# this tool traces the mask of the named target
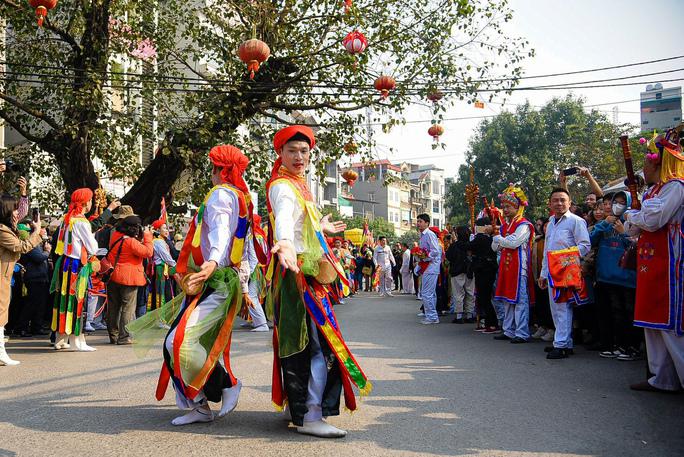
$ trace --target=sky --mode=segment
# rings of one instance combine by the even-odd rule
[[[684,54],[679,25],[670,12],[680,11],[682,4],[676,0],[654,0],[647,2],[631,0],[509,0],[514,16],[508,28],[511,35],[525,37],[536,52],[535,57],[523,60],[523,76],[541,75],[597,68],[660,59]],[[464,162],[469,140],[479,120],[443,121],[445,132],[441,139],[447,148],[431,150],[432,139],[427,133],[429,122],[396,127],[388,134],[383,134],[378,126],[373,128],[378,145],[374,155],[379,159],[387,158],[395,163],[406,161],[422,164],[432,163],[445,170],[445,177],[455,176],[460,165]],[[624,82],[644,81],[640,85],[594,89],[576,89],[571,93],[584,97],[587,105],[610,103],[596,108],[613,118],[613,107],[618,106],[618,122],[640,123],[638,96],[647,84],[660,82],[654,78],[671,79],[684,78],[684,59],[665,62],[557,78],[522,80],[519,86],[586,81],[679,69],[683,71],[658,76],[638,78]],[[505,105],[486,103],[484,110],[459,102],[445,114],[444,118],[491,115],[515,110],[515,105],[529,100],[532,105],[540,106],[555,97],[562,97],[571,92],[566,90],[547,91],[519,91],[508,97]],[[430,120],[430,108],[414,105],[404,113],[406,120]],[[662,84],[666,87],[683,86],[683,81]]]

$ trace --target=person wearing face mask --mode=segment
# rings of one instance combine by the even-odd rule
[[[597,248],[596,265],[596,274],[598,286],[601,291],[599,305],[601,320],[600,330],[601,344],[606,346],[599,356],[606,358],[614,358],[625,361],[635,360],[641,358],[639,348],[642,338],[639,330],[631,326],[634,310],[636,279],[636,271],[620,267],[619,263],[626,250],[633,243],[625,232],[623,215],[631,203],[631,195],[627,192],[622,191],[613,194],[611,214],[595,226],[590,236],[593,247]]]

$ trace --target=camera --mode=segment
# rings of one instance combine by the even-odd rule
[[[572,167],[567,169],[566,169],[562,172],[564,176],[569,176],[574,175],[578,173],[579,169],[578,167]]]
[[[15,172],[19,173],[22,170],[20,165],[10,159],[6,159],[4,160],[5,166],[7,171]]]

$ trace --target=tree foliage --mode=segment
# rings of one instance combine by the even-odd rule
[[[262,183],[274,158],[269,139],[282,124],[301,122],[317,125],[319,145],[313,161],[320,175],[328,161],[343,155],[342,145],[352,140],[359,144],[361,156],[370,156],[371,147],[359,135],[367,118],[366,107],[372,107],[372,119],[383,122],[385,130],[402,121],[400,112],[407,106],[438,88],[447,96],[434,108],[436,120],[456,100],[473,100],[480,91],[504,91],[516,85],[522,59],[533,54],[524,40],[504,35],[502,26],[513,18],[505,0],[440,0],[387,1],[357,0],[348,15],[339,1],[254,0],[213,2],[108,0],[63,0],[49,14],[44,28],[37,31],[33,11],[21,0],[0,0],[0,15],[8,20],[10,34],[4,48],[8,64],[0,97],[5,101],[0,116],[29,141],[35,150],[43,150],[50,156],[41,173],[57,170],[67,190],[97,184],[94,161],[103,166],[106,176],[134,183],[124,200],[146,217],[156,212],[161,195],[196,201],[207,185],[207,149],[225,141],[242,147],[252,161],[248,178],[253,186]],[[240,42],[254,36],[269,44],[273,54],[252,80],[247,76],[245,65],[235,55]],[[367,51],[356,58],[344,52],[340,42],[354,28],[363,32],[370,42]],[[385,73],[397,79],[397,88],[384,100],[373,87],[374,78]],[[140,142],[157,140],[159,152],[144,171],[139,165]]]
[[[474,168],[474,182],[480,186],[480,195],[495,200],[498,206],[498,194],[511,182],[520,185],[528,196],[530,204],[527,214],[531,217],[547,214],[548,192],[558,185],[558,175],[561,170],[574,166],[586,166],[601,186],[624,174],[624,164],[618,138],[623,132],[633,129],[627,125],[616,125],[609,121],[606,115],[594,110],[586,113],[583,100],[570,95],[564,98],[555,98],[537,110],[528,103],[520,106],[513,112],[506,112],[480,123],[470,142],[465,165],[460,166],[457,178],[448,189],[446,199],[451,212],[448,217],[455,224],[465,223],[469,218],[469,211],[464,197],[465,185],[469,183],[469,166]],[[582,201],[589,188],[587,182],[578,176],[569,180],[570,193],[576,201]],[[635,169],[641,166],[641,156],[635,153]],[[475,208],[482,209],[481,201]]]

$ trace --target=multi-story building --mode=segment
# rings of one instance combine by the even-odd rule
[[[444,170],[432,165],[419,165],[407,163],[402,163],[401,168],[411,186],[410,199],[410,205],[412,213],[411,221],[415,220],[418,214],[425,213],[431,216],[431,225],[441,228],[445,228],[446,218],[446,213],[444,205],[445,195],[445,187]]]
[[[654,85],[648,85],[645,92],[640,92],[641,130],[645,132],[656,130],[661,132],[679,125],[682,121],[682,95],[681,87],[663,88],[662,84],[658,83]]]
[[[411,228],[410,205],[410,185],[403,175],[401,167],[391,164],[387,159],[366,163],[356,163],[351,166],[359,175],[358,181],[350,191],[352,198],[353,215],[371,220],[377,217],[383,218],[394,225],[395,233],[401,235]]]

